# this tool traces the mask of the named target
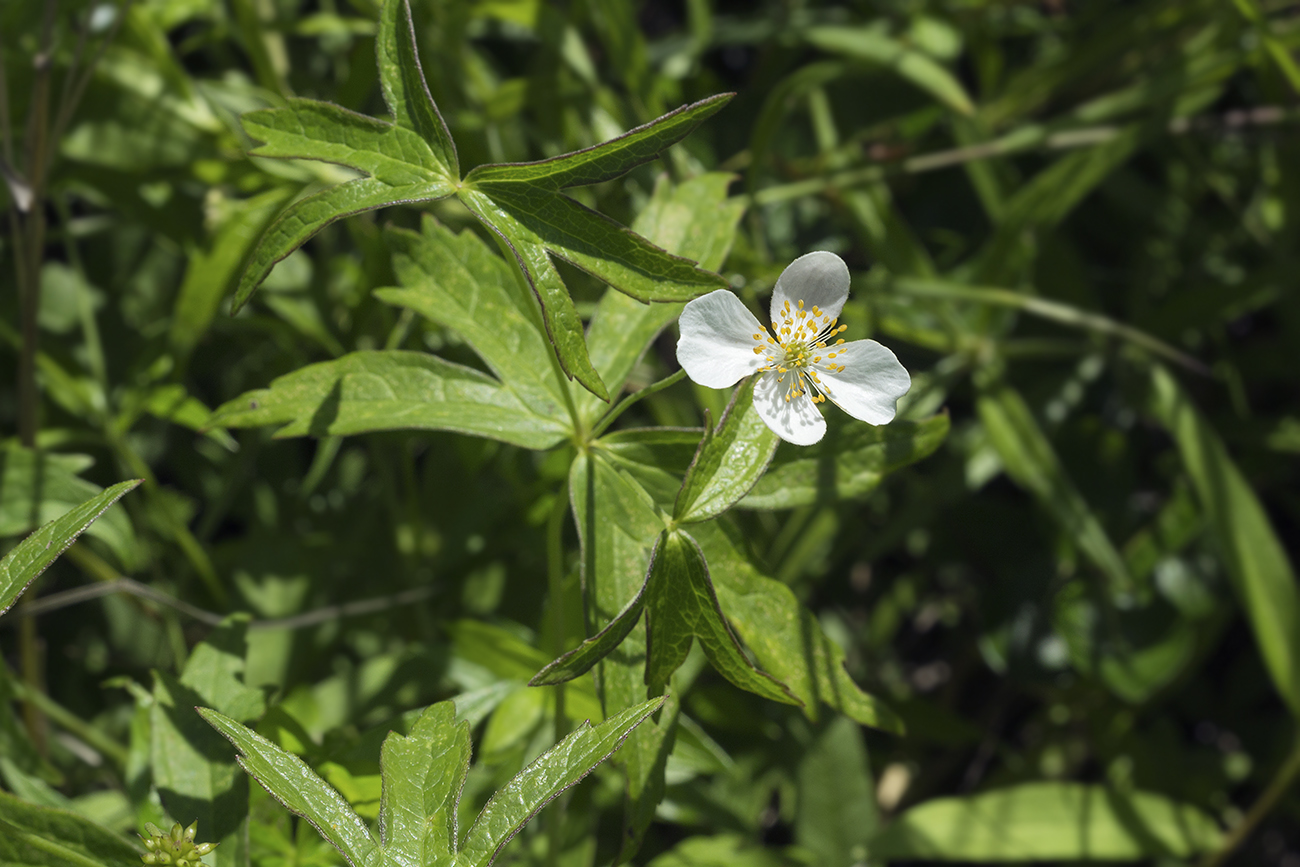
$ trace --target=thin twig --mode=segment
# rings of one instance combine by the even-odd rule
[[[1201,863],[1201,867],[1220,867],[1249,836],[1267,815],[1300,775],[1300,736],[1290,755],[1266,789],[1251,807],[1246,815],[1229,833],[1218,850],[1208,855]]]
[[[54,140],[59,140],[71,119],[98,64],[108,47],[114,40],[135,0],[124,0],[119,13],[98,46],[95,55],[85,67],[72,90],[66,92],[66,98],[61,107],[54,126]]]
[[[24,607],[14,609],[10,620],[17,621],[24,618],[32,618],[71,606],[118,593],[122,593],[165,605],[207,625],[216,626],[223,622],[225,615],[205,610],[130,578],[120,577],[111,580],[48,595]],[[279,629],[300,629],[339,619],[365,615],[429,599],[437,593],[434,588],[426,586],[387,596],[323,607],[289,617],[273,619],[251,620],[247,627],[253,631]]]

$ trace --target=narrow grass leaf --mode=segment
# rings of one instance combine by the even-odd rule
[[[1173,437],[1217,545],[1276,689],[1293,714],[1300,718],[1300,598],[1295,571],[1256,494],[1213,429],[1200,415],[1171,374],[1161,366],[1152,368],[1151,410]]]
[[[941,65],[926,55],[877,30],[864,27],[836,26],[811,27],[804,32],[804,38],[815,47],[855,60],[892,69],[905,79],[933,96],[943,104],[962,114],[969,115],[974,112],[973,102],[958,79]]]

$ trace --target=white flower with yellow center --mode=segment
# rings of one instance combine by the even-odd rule
[[[732,291],[718,290],[687,303],[679,319],[680,333],[676,358],[693,381],[710,388],[728,388],[747,375],[758,373],[754,387],[754,407],[764,422],[783,439],[798,445],[813,445],[825,435],[826,423],[816,405],[830,400],[854,418],[879,426],[894,419],[897,400],[910,389],[910,376],[890,350],[873,340],[847,342],[839,336],[846,328],[837,321],[848,295],[850,276],[844,261],[831,252],[813,252],[796,259],[782,273],[773,291],[770,312],[773,334],[767,331]]]

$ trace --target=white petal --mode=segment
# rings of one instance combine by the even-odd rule
[[[819,370],[820,379],[826,386],[825,395],[854,418],[877,425],[888,423],[895,417],[897,400],[911,388],[910,376],[891,350],[873,340],[862,340],[831,347],[837,356],[830,363],[844,366],[844,372],[829,372],[823,369]]]
[[[798,309],[798,301],[803,301],[805,310],[811,311],[815,305],[830,320],[837,319],[849,294],[850,276],[847,266],[838,255],[825,251],[818,251],[803,255],[792,262],[779,277],[772,296],[770,312],[774,328],[782,318],[781,312],[788,300],[792,311]]]
[[[677,347],[677,359],[693,381],[710,388],[726,388],[752,373],[765,363],[765,355],[753,353],[760,343],[753,335],[761,335],[765,344],[768,332],[733,292],[722,288],[687,303],[679,318],[680,336]]]
[[[783,439],[796,445],[811,445],[821,440],[826,431],[826,422],[813,403],[807,391],[786,401],[790,374],[784,383],[779,380],[779,373],[772,371],[763,374],[757,378],[754,388],[754,408],[766,425]]]

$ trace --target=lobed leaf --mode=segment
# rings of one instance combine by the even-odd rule
[[[566,682],[584,674],[609,654],[625,640],[639,621],[645,605],[644,584],[642,589],[614,619],[594,636],[585,640],[576,648],[564,654],[547,665],[529,680],[529,686],[555,685]]]
[[[722,108],[734,97],[735,93],[724,93],[684,106],[615,138],[590,148],[535,162],[521,163],[489,164],[475,168],[464,178],[467,184],[478,185],[484,182],[506,182],[531,184],[545,190],[557,191],[566,187],[588,185],[619,177],[637,166],[654,159],[671,145],[681,140],[706,119]]]
[[[335,847],[352,867],[372,867],[379,850],[366,825],[341,795],[318,776],[298,757],[280,748],[248,728],[209,708],[198,708],[199,715],[235,746],[241,755],[240,765],[290,811],[306,820]]]
[[[777,702],[801,705],[801,701],[784,684],[758,669],[748,660],[723,616],[703,553],[694,539],[681,530],[665,531],[659,537],[648,571],[646,683],[652,691],[661,692],[674,671],[684,662],[693,639],[697,638],[713,666],[737,687]]]
[[[450,863],[457,844],[457,809],[470,765],[470,725],[467,721],[456,722],[457,708],[447,700],[427,707],[406,736],[392,732],[385,740],[381,752],[382,796],[379,820],[385,859],[403,867],[419,867]]]
[[[394,186],[373,178],[361,178],[336,186],[295,202],[285,209],[260,238],[241,277],[232,306],[232,313],[241,309],[274,266],[326,226],[345,217],[391,205],[435,200],[451,194],[453,188],[450,182],[418,183]]]
[[[765,472],[780,441],[776,435],[759,416],[753,405],[753,390],[747,377],[734,391],[731,402],[715,430],[706,428],[695,456],[686,473],[674,505],[673,518],[681,524],[707,520],[721,514],[745,497]]]
[[[546,340],[536,306],[527,292],[523,291],[510,266],[471,231],[453,232],[426,216],[420,234],[390,227],[385,238],[394,256],[394,268],[404,288],[377,290],[376,295],[385,302],[405,306],[434,322],[456,331],[479,355],[489,368],[539,416],[551,418],[565,416],[565,385],[558,380],[550,360],[552,350]]]
[[[249,392],[217,408],[210,421],[213,426],[248,427],[272,424],[284,425],[276,433],[277,437],[343,435],[382,430],[411,429],[445,430],[485,437],[533,449],[548,449],[564,439],[568,429],[556,418],[538,414],[513,391],[483,373],[422,353],[399,351],[364,351],[308,366],[273,381],[269,388]]]
[[[61,516],[45,524],[19,543],[0,560],[0,615],[4,614],[31,583],[97,519],[125,494],[140,484],[142,480],[131,480],[116,484],[69,510]]]
[[[632,230],[673,254],[698,261],[700,268],[715,271],[720,269],[730,249],[744,205],[739,200],[726,197],[733,175],[711,172],[673,186],[664,175],[660,177],[650,200],[633,223]],[[605,293],[591,319],[587,334],[587,344],[592,362],[613,394],[621,392],[626,379],[655,336],[679,316],[683,304],[668,302],[646,305],[613,288]],[[575,395],[579,415],[589,427],[608,406],[590,394]]]
[[[615,751],[632,730],[660,708],[664,699],[656,698],[627,709],[593,728],[588,722],[577,729],[523,770],[491,797],[469,830],[454,863],[458,867],[487,867],[516,833],[549,802],[582,779]]]
[[[459,166],[456,148],[443,119],[430,93],[422,69],[408,0],[399,3],[390,1],[380,4],[376,50],[380,82],[384,97],[397,125],[414,131],[432,150],[444,174],[453,180],[459,178]]]
[[[488,197],[474,190],[465,189],[460,192],[460,199],[475,215],[497,235],[516,260],[524,277],[539,302],[546,331],[561,367],[568,376],[576,379],[596,397],[608,403],[609,393],[595,368],[591,364],[583,334],[582,321],[563,281],[550,260],[541,240]]]

